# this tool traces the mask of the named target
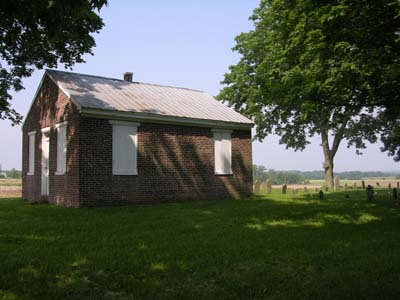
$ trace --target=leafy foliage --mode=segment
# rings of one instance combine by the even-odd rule
[[[271,183],[275,185],[282,184],[300,184],[306,182],[303,176],[297,172],[285,171],[278,171],[271,169],[268,170],[267,168],[263,166],[253,165],[253,180],[256,181],[263,182],[269,179]]]
[[[3,172],[6,174],[7,178],[18,179],[22,178],[22,171],[14,169],[16,168],[11,168],[13,169],[5,171]]]
[[[22,78],[31,76],[34,70],[46,67],[53,68],[60,63],[69,68],[76,63],[84,62],[82,56],[87,53],[91,53],[95,43],[92,33],[98,32],[104,25],[102,20],[96,12],[107,4],[107,0],[72,0],[58,1],[38,0],[34,1],[26,0],[0,1],[0,119],[9,119],[15,124],[20,123],[22,118],[11,106],[10,101],[12,97],[9,90],[19,91],[23,89]]]
[[[376,142],[379,134],[386,127],[386,133],[384,140],[390,155],[399,155],[399,149],[393,129],[399,126],[399,97],[396,93],[399,89],[399,72],[400,42],[398,32],[400,25],[400,3],[389,0],[376,1],[368,0],[348,1],[350,0],[324,1],[298,0],[294,1],[276,0],[263,0],[250,19],[254,21],[254,29],[237,37],[235,49],[242,57],[236,65],[231,66],[223,81],[224,87],[218,96],[220,100],[226,101],[237,110],[253,118],[257,126],[255,138],[262,140],[269,134],[275,133],[281,136],[280,142],[296,150],[302,150],[310,143],[309,139],[316,135],[320,136],[325,157],[324,172],[332,177],[333,171],[333,159],[342,140],[347,140],[349,146],[355,146],[357,150],[365,148],[365,141]],[[392,127],[384,126],[390,118]]]

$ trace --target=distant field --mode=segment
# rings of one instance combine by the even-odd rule
[[[21,196],[22,184],[21,179],[0,179],[0,198],[11,197],[19,197]]]
[[[376,187],[378,182],[380,187],[386,187],[390,184],[394,187],[395,187],[397,182],[400,182],[400,180],[394,178],[394,177],[392,178],[384,178],[386,179],[378,178],[367,178],[363,179],[366,185],[371,185]],[[343,186],[346,184],[350,187],[352,187],[355,182],[359,188],[362,184],[362,180],[350,180],[342,179],[344,180],[339,180],[341,186]],[[309,180],[309,184],[307,185],[317,186],[321,186],[325,185],[325,181],[323,180]]]

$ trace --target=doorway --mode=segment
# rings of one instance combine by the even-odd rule
[[[45,128],[43,129],[42,130],[42,139],[41,148],[42,152],[41,163],[41,195],[44,196],[48,196],[49,194],[49,150],[50,132],[50,128]]]

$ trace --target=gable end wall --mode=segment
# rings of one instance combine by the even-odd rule
[[[32,202],[40,202],[44,200],[57,204],[67,206],[79,206],[79,166],[77,161],[79,148],[79,120],[80,116],[76,107],[48,76],[46,75],[23,125],[22,137],[23,141],[22,162],[22,197]],[[50,159],[49,164],[49,186],[50,194],[47,200],[41,196],[41,148],[42,136],[41,129],[47,127],[51,127],[50,136],[49,155]],[[57,134],[55,125],[64,121],[68,121],[67,132],[67,175],[55,175],[56,170]],[[35,154],[34,175],[27,175],[29,151],[28,146],[29,141],[28,132],[32,131],[36,131],[35,138]]]

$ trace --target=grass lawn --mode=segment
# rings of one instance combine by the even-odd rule
[[[364,191],[352,191],[348,200],[343,193],[329,194],[322,203],[309,194],[281,196],[277,193],[239,201],[201,202],[112,208],[80,209],[61,208],[50,205],[30,205],[17,198],[0,199],[0,299],[36,299],[40,300],[83,299],[338,299],[398,299],[400,294],[400,206],[394,205],[388,193],[380,190],[376,203],[366,204]]]

